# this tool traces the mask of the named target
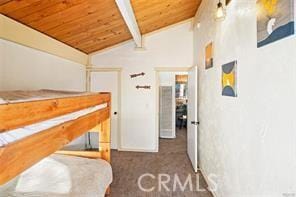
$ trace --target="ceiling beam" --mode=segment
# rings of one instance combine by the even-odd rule
[[[135,43],[138,48],[142,48],[142,36],[139,29],[132,6],[130,0],[115,0],[118,7],[125,22],[132,36]]]

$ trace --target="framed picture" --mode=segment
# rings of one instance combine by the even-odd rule
[[[289,36],[293,35],[295,32],[295,25],[294,6],[295,0],[257,0],[257,9],[258,7],[257,16],[257,46],[258,48],[269,44]]]
[[[206,46],[205,53],[205,68],[208,69],[213,67],[213,44],[212,42],[210,43]]]
[[[237,61],[234,61],[223,65],[222,68],[222,95],[224,96],[237,97],[237,71],[236,73],[237,65]]]

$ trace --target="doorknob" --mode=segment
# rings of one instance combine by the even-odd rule
[[[114,112],[114,115],[117,115],[117,112]]]
[[[198,121],[191,121],[191,124],[195,125],[199,125],[201,123]]]

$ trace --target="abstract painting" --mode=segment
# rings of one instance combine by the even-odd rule
[[[212,67],[213,67],[213,44],[212,42],[206,46],[205,53],[205,68],[208,69]]]
[[[258,7],[257,16],[257,46],[258,48],[269,44],[289,36],[295,34],[295,28],[294,5],[294,0],[257,0],[257,9]]]
[[[237,97],[237,89],[236,85],[237,81],[236,77],[237,61],[233,61],[222,66],[222,95],[224,96]]]

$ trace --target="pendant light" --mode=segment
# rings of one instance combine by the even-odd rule
[[[216,16],[215,16],[217,20],[224,19],[226,15],[226,13],[222,3],[221,0],[219,0],[219,3],[217,5]]]

